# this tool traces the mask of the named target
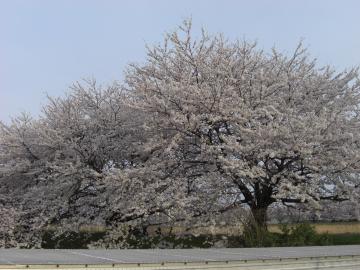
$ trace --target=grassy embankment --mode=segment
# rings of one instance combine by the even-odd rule
[[[317,233],[321,235],[327,234],[328,239],[330,244],[337,245],[341,245],[360,244],[360,222],[336,222],[332,223],[321,223],[313,224]],[[272,232],[280,233],[281,231],[278,225],[269,225],[269,231]]]
[[[179,226],[169,227],[162,227],[161,232],[166,235],[167,234],[171,234],[180,235],[188,233],[190,234],[199,235],[205,234],[206,235],[212,234],[217,235],[221,235],[238,236],[242,234],[243,230],[242,225],[238,226],[219,226],[199,227],[188,229],[184,227]],[[332,223],[316,223],[310,224],[314,226],[317,233],[322,234],[327,233],[332,235],[337,234],[360,234],[360,222],[334,222]],[[281,233],[280,225],[275,224],[271,224],[267,226],[269,231],[275,233]],[[150,235],[154,235],[159,228],[154,226],[155,227],[149,227],[148,231]],[[104,230],[104,228],[98,227],[90,228],[92,227],[85,227],[82,229],[87,229]]]
[[[147,236],[141,233],[135,232],[126,240],[130,248],[145,248],[164,247],[175,248],[208,247],[217,246],[218,242],[223,242],[223,247],[244,247],[267,246],[291,246],[314,245],[339,245],[360,244],[360,222],[335,222],[331,223],[297,224],[279,225],[272,224],[268,225],[269,232],[264,232],[260,234],[244,233],[242,226],[216,226],[189,228],[179,226],[169,227],[161,227],[155,226],[148,228]],[[55,228],[46,231],[43,240],[43,248],[86,248],[89,243],[101,239],[105,236],[107,229],[101,226],[82,226],[78,232],[73,231],[65,232],[61,235],[54,235]]]
[[[341,245],[360,244],[360,222],[334,222],[332,223],[317,223],[311,224],[315,230],[318,235],[326,237],[328,243],[332,245]],[[161,228],[161,232],[166,235],[169,234],[181,235],[187,233],[194,235],[224,235],[232,237],[237,237],[242,235],[243,231],[242,226],[218,226],[216,227],[200,227],[194,228],[187,230],[183,227],[173,227],[171,228],[167,227]],[[282,234],[281,225],[275,224],[269,224],[268,227],[269,232],[275,235]],[[156,232],[156,228],[149,228],[149,234],[152,235]],[[293,227],[290,224],[289,227]]]

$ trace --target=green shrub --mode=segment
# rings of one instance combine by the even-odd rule
[[[303,224],[298,224],[290,226],[291,225],[284,224],[280,226],[282,233],[280,236],[280,241],[279,245],[284,246],[295,246],[318,245],[325,245],[329,244],[329,238],[328,234],[318,234],[315,229],[315,227],[307,223],[301,223]]]
[[[360,234],[349,233],[345,233],[343,234],[334,234],[328,235],[330,244],[333,245],[359,245],[360,243]]]
[[[298,224],[294,225],[282,224],[280,227],[282,233],[273,233],[266,230],[266,228],[260,228],[254,225],[248,226],[244,226],[243,241],[243,245],[246,247],[263,247],[286,246],[297,246],[320,245],[327,245],[331,244],[331,240],[328,234],[319,234],[315,231],[315,227],[309,224],[306,223],[302,224]]]
[[[54,249],[87,249],[89,244],[100,239],[104,237],[105,232],[93,232],[65,231],[60,233],[55,230],[47,230],[43,232],[42,239],[41,248]]]

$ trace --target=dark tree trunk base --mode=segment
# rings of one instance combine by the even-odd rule
[[[267,222],[266,224],[267,216],[267,207],[263,207],[261,208],[253,207],[255,208],[251,208],[251,211],[253,219],[253,225],[256,229],[267,230]]]

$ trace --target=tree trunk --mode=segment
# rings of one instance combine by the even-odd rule
[[[267,230],[267,226],[266,222],[267,216],[267,211],[268,207],[262,207],[254,206],[256,207],[251,207],[251,211],[253,218],[254,224],[253,224],[256,229],[260,229]]]
[[[251,212],[252,216],[245,224],[243,235],[244,242],[245,246],[250,247],[261,247],[265,246],[268,239],[268,235],[267,231],[266,220],[267,207],[260,207],[256,205],[251,205]]]

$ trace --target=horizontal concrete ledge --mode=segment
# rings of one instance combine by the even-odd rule
[[[0,249],[0,270],[22,269],[41,270],[59,269],[74,270],[95,270],[162,269],[218,269],[261,270],[322,269],[360,270],[360,245],[350,246],[295,247],[277,248],[234,248],[212,249],[146,249],[122,250],[118,249],[100,250],[56,250],[34,249],[30,250],[18,249]]]
[[[232,261],[215,261],[193,262],[172,262],[150,263],[128,263],[106,264],[34,264],[0,265],[1,270],[27,269],[38,270],[55,270],[59,269],[74,270],[128,270],[141,269],[145,270],[160,269],[174,270],[185,269],[205,269],[203,270],[209,269],[213,270],[218,269],[225,270],[229,269],[236,270],[255,270],[259,269],[264,270],[303,270],[320,269],[347,270],[360,269],[360,256],[351,255],[349,256],[338,256],[316,257],[312,257],[277,259],[248,260]]]

